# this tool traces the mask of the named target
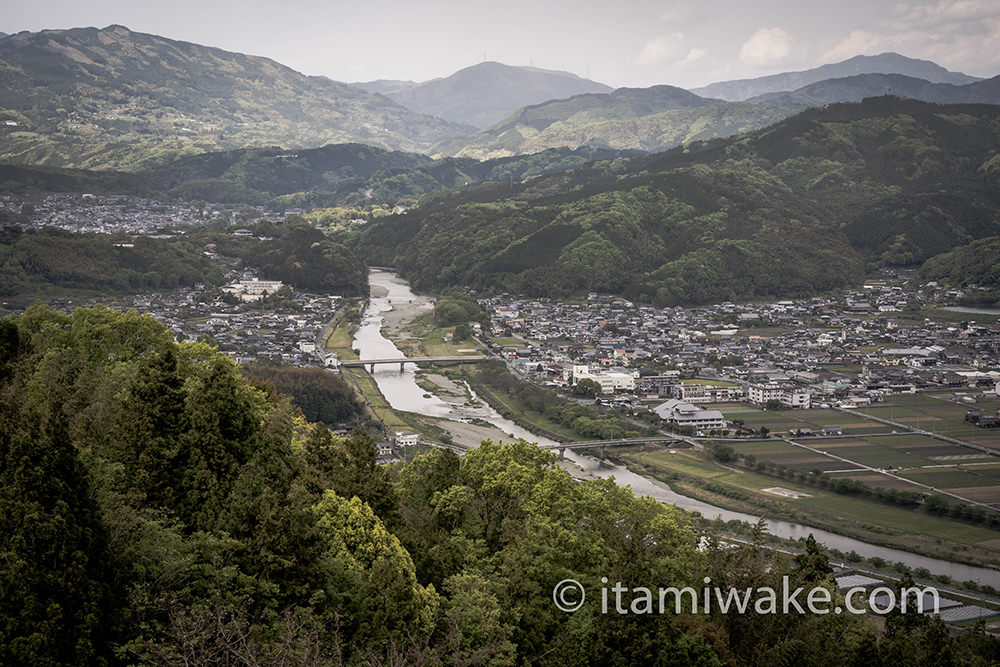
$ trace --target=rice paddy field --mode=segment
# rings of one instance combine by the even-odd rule
[[[972,392],[892,396],[882,403],[846,412],[832,409],[769,411],[730,405],[723,409],[727,419],[741,419],[746,427],[757,429],[764,425],[774,434],[787,434],[794,429],[811,429],[815,435],[792,437],[808,449],[782,441],[751,441],[730,443],[738,452],[804,472],[819,470],[826,474],[858,480],[875,487],[922,491],[926,489],[905,479],[954,494],[972,502],[988,504],[1000,508],[1000,457],[957,444],[864,419],[871,415],[933,433],[1000,450],[1000,429],[980,429],[964,421],[967,410],[978,409],[984,414],[995,414],[1000,407],[1000,399],[975,395],[975,403],[958,401],[963,396],[972,397]],[[826,426],[842,428],[843,437],[824,437],[819,430]],[[883,471],[890,472],[901,479],[886,475]]]

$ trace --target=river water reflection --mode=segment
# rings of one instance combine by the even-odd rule
[[[913,568],[925,568],[934,573],[946,574],[959,581],[972,580],[1000,588],[1000,571],[955,563],[895,549],[873,545],[848,537],[803,525],[788,522],[767,520],[769,533],[785,538],[798,539],[812,534],[822,544],[845,552],[854,551],[864,556],[877,556],[893,562],[900,561]],[[393,308],[393,303],[418,304],[420,308],[430,308],[431,304],[426,298],[413,294],[408,285],[391,272],[372,269],[369,278],[374,292],[354,343],[361,359],[404,358],[403,353],[381,333],[384,314]],[[728,510],[676,493],[666,484],[637,474],[622,466],[612,465],[598,459],[567,450],[566,458],[579,467],[578,476],[614,477],[619,484],[629,485],[636,494],[647,496],[711,518],[756,522],[759,517]],[[416,385],[416,364],[406,364],[402,373],[396,365],[376,367],[374,378],[380,390],[393,408],[449,419],[462,419],[453,406]],[[551,440],[532,434],[487,406],[477,409],[477,416],[513,437],[543,444],[555,444]]]

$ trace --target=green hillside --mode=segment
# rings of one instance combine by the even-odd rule
[[[761,128],[789,115],[792,110],[765,104],[731,103],[700,97],[682,89],[670,86],[655,86],[650,88],[634,89],[623,88],[607,94],[585,94],[523,108],[502,121],[473,135],[444,142],[435,149],[440,154],[483,159],[535,152],[554,147],[577,147],[586,145],[651,152],[665,150],[689,141],[730,135]]]
[[[256,148],[179,157],[154,169],[138,173],[137,177],[150,187],[184,199],[257,204],[279,203],[283,206],[322,207],[327,206],[381,204],[393,206],[414,204],[422,195],[484,181],[520,179],[579,167],[591,160],[616,158],[637,153],[585,147],[578,149],[552,149],[536,154],[480,162],[470,158],[446,158],[434,160],[419,154],[391,151],[360,144],[335,144],[316,149],[306,149],[292,152],[278,148]]]
[[[0,124],[0,160],[27,164],[128,169],[165,156],[255,145],[309,147],[334,142],[359,141],[392,149],[423,150],[444,139],[463,134],[468,128],[410,111],[383,97],[321,77],[308,77],[271,60],[135,32],[121,26],[21,33],[0,41],[0,119],[17,125]]]
[[[399,267],[418,289],[466,284],[481,289],[558,297],[592,291],[613,292],[656,304],[696,303],[766,296],[802,296],[860,281],[866,265],[915,265],[970,241],[1000,233],[1000,197],[994,174],[1000,142],[1000,108],[984,105],[936,105],[890,97],[810,110],[760,131],[743,136],[698,143],[647,157],[591,164],[579,170],[513,184],[488,184],[434,197],[407,215],[384,218],[360,232],[353,242],[370,260]]]

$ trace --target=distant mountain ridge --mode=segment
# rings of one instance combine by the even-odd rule
[[[350,86],[360,88],[368,92],[386,95],[386,94],[409,89],[421,84],[415,81],[403,80],[380,79],[375,81],[349,83]]]
[[[312,147],[333,142],[357,141],[392,149],[421,151],[446,138],[466,133],[469,129],[431,116],[415,113],[385,98],[323,77],[306,76],[272,60],[131,31],[122,26],[87,28],[20,33],[0,40],[0,120],[12,120],[17,126],[0,126],[0,160],[49,165],[127,169],[160,156],[256,145]]]
[[[352,241],[369,262],[395,266],[418,290],[467,285],[477,290],[559,298],[595,292],[613,293],[654,305],[696,304],[760,297],[808,296],[861,281],[867,266],[913,266],[960,246],[1000,234],[1000,195],[994,178],[1000,171],[1000,107],[991,104],[940,105],[894,97],[876,97],[857,104],[836,104],[810,109],[761,130],[734,137],[694,143],[669,151],[627,160],[589,164],[573,171],[512,183],[489,183],[430,197],[405,215],[381,218],[361,229]]]
[[[501,122],[470,136],[446,141],[434,148],[438,154],[485,159],[533,152],[558,147],[600,146],[615,149],[654,152],[668,149],[688,141],[724,136],[761,128],[793,113],[791,109],[778,108],[765,104],[733,103],[704,98],[684,89],[666,85],[647,88],[621,88],[609,93],[581,95],[522,108]]]
[[[873,56],[857,56],[841,62],[823,65],[809,70],[783,73],[762,77],[719,82],[690,90],[701,96],[718,98],[729,101],[743,101],[758,96],[775,92],[792,91],[823,80],[841,78],[863,74],[899,74],[928,81],[932,83],[945,83],[957,85],[972,83],[981,79],[961,73],[952,72],[930,61],[909,58],[896,53],[889,52]]]
[[[859,102],[865,98],[889,95],[942,104],[977,103],[1000,104],[1000,76],[963,85],[937,83],[897,74],[863,74],[854,76],[821,81],[790,92],[770,93],[751,98],[747,102],[770,104],[777,106],[796,107],[820,106],[840,102]]]
[[[479,128],[483,128],[501,120],[516,110],[525,106],[586,93],[610,93],[613,88],[567,72],[511,66],[496,62],[484,62],[461,70],[449,76],[424,82],[410,86],[408,82],[382,81],[355,84],[367,90],[380,93],[411,110]]]

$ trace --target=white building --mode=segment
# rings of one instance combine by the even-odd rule
[[[718,429],[726,427],[726,421],[722,413],[716,410],[705,410],[697,406],[678,399],[670,399],[653,409],[661,419],[683,426],[691,426],[697,429]]]
[[[672,387],[672,396],[690,403],[709,403],[738,401],[742,393],[736,387],[719,385],[687,384],[680,383]]]
[[[606,394],[621,391],[635,391],[636,381],[639,372],[630,372],[623,369],[616,369],[602,370],[594,372],[586,365],[572,365],[572,382],[574,386],[584,379],[590,379],[600,385],[602,393]]]
[[[778,400],[784,407],[806,409],[811,408],[811,393],[809,389],[785,383],[763,383],[761,384],[750,384],[747,388],[747,397],[750,402],[759,405],[764,405],[771,400]]]
[[[396,432],[394,435],[394,441],[396,446],[401,447],[418,445],[419,437],[416,433]]]
[[[282,288],[284,285],[281,281],[265,280],[261,280],[254,278],[251,280],[244,280],[234,284],[224,287],[223,290],[230,293],[239,296],[242,301],[255,301],[260,299],[266,294],[273,294]]]

